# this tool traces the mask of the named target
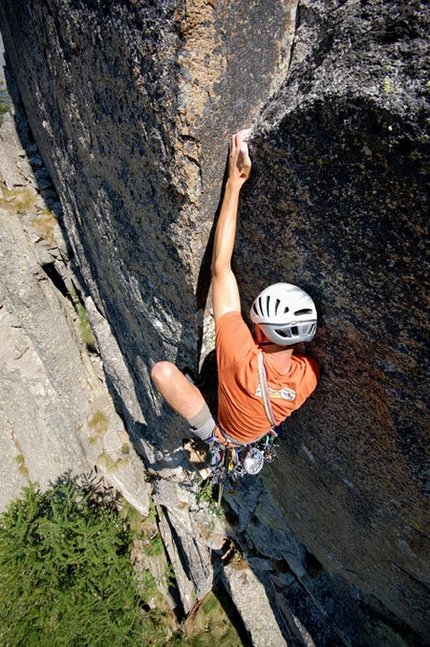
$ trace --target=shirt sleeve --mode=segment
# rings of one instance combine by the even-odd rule
[[[299,356],[302,363],[302,375],[300,381],[300,389],[298,389],[298,396],[297,403],[299,407],[311,394],[317,386],[320,378],[320,371],[318,363],[313,357],[307,356]]]
[[[238,311],[231,311],[221,316],[216,323],[216,348],[218,365],[218,369],[222,370],[234,364],[244,362],[251,352],[256,347],[250,330],[241,315]]]

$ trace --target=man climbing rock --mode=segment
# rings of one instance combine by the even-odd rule
[[[218,419],[215,421],[199,389],[171,362],[162,361],[154,365],[151,376],[157,389],[173,409],[188,421],[192,433],[203,440],[215,438],[223,444],[242,445],[258,440],[301,406],[317,385],[319,370],[315,359],[295,353],[295,345],[312,340],[316,331],[317,315],[315,306],[310,296],[298,287],[287,283],[277,283],[263,290],[253,303],[250,314],[253,327],[252,333],[242,318],[238,285],[231,267],[231,261],[235,242],[239,196],[241,187],[251,174],[251,162],[243,130],[231,137],[229,150],[228,175],[218,222],[216,226],[212,260],[212,276],[213,308],[216,332],[216,351],[219,383],[218,394]]]

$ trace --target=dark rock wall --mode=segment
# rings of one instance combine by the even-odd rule
[[[204,307],[208,281],[206,248],[220,194],[229,133],[252,123],[253,178],[244,190],[236,252],[236,267],[246,312],[257,290],[274,280],[298,282],[314,296],[320,313],[320,331],[311,349],[322,365],[322,382],[310,402],[285,425],[280,460],[262,473],[266,487],[290,527],[326,569],[359,586],[371,605],[426,636],[428,536],[425,479],[428,459],[426,385],[428,374],[428,263],[425,246],[428,215],[428,8],[424,2],[341,1],[265,2],[102,2],[1,0],[1,23],[6,49],[17,77],[33,132],[64,204],[64,223],[83,276],[83,282],[113,330],[130,371],[147,419],[146,438],[166,437],[166,419],[158,423],[159,405],[151,394],[148,371],[152,362],[163,357],[196,363],[200,332],[194,320],[196,309]],[[271,556],[276,551],[268,544],[257,548]]]
[[[4,36],[35,136],[65,204],[65,224],[82,272],[100,310],[108,317],[135,379],[142,400],[149,398],[148,366],[162,356],[186,358],[188,363],[196,360],[195,289],[201,259],[219,197],[229,133],[243,125],[274,89],[288,62],[290,35],[296,2],[272,2],[265,6],[271,20],[261,21],[262,6],[231,1],[217,7],[211,3],[166,1],[154,3],[130,2],[4,2],[2,6]]]
[[[428,557],[426,472],[428,468],[428,260],[426,242],[428,227],[428,76],[428,15],[419,3],[394,3],[390,7],[375,3],[343,3],[331,14],[314,3],[301,3],[298,43],[303,32],[302,49],[293,59],[289,75],[280,92],[270,102],[259,123],[262,134],[255,137],[256,163],[244,204],[237,253],[239,278],[247,296],[280,277],[300,284],[316,298],[320,316],[320,332],[312,347],[323,368],[321,385],[306,407],[286,424],[283,457],[274,467],[271,484],[294,530],[321,561],[335,571],[344,573],[395,613],[424,630],[426,625]],[[304,36],[312,23],[315,42]]]

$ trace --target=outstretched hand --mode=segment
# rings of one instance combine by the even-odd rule
[[[236,183],[240,186],[249,178],[252,164],[249,155],[248,146],[244,139],[244,134],[246,131],[242,130],[231,137],[229,151],[228,176],[229,181]]]
[[[228,312],[241,310],[240,296],[237,281],[231,266],[232,255],[234,248],[237,224],[238,206],[241,188],[244,182],[249,178],[251,170],[251,162],[248,152],[248,147],[244,139],[245,131],[242,130],[231,137],[229,149],[228,164],[228,175],[223,194],[219,216],[216,226],[213,246],[211,271],[212,275],[212,294],[213,310],[215,321]]]

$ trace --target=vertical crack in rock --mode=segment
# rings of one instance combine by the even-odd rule
[[[427,495],[428,271],[425,237],[428,227],[428,123],[429,17],[426,2],[286,0],[232,1],[93,2],[2,0],[0,20],[10,63],[16,75],[34,137],[63,204],[61,223],[73,249],[83,295],[105,321],[130,381],[118,379],[117,405],[125,419],[137,419],[136,431],[148,462],[178,476],[187,462],[180,442],[187,428],[153,393],[149,375],[154,360],[171,359],[180,365],[197,366],[201,333],[195,325],[196,308],[201,321],[210,322],[210,236],[220,197],[229,135],[243,126],[251,126],[252,179],[242,193],[235,261],[245,315],[257,291],[278,279],[300,284],[317,302],[320,326],[311,348],[322,367],[322,382],[307,404],[286,423],[278,460],[262,474],[267,503],[258,506],[248,532],[248,542],[259,542],[270,556],[264,586],[285,626],[299,625],[334,645],[333,633],[345,643],[394,644],[396,640],[418,645],[427,639]],[[247,504],[253,498],[238,493],[235,498],[245,547]],[[322,567],[312,579],[307,561],[310,554]],[[207,329],[203,333],[205,357],[214,341]],[[296,574],[276,572],[275,562],[287,570],[288,559]],[[246,493],[259,491],[260,480],[246,484]],[[332,632],[319,632],[322,615]],[[281,554],[289,538],[296,547]],[[50,250],[39,250],[48,262]]]

